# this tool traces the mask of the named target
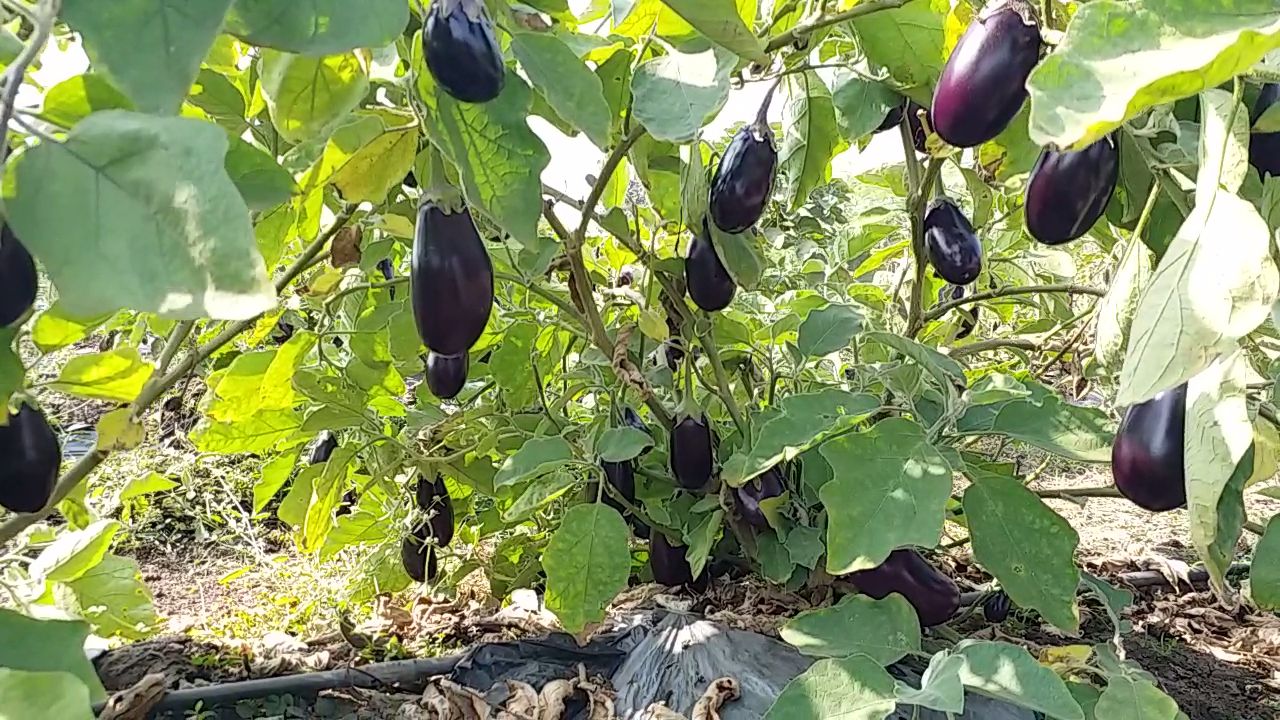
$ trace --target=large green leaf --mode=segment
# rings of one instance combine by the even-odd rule
[[[64,672],[30,672],[0,667],[0,718],[30,720],[93,720],[89,691],[84,682],[72,674]]]
[[[112,109],[133,110],[133,103],[103,75],[95,73],[85,73],[60,82],[45,93],[40,118],[57,126],[68,129],[94,112]]]
[[[261,89],[272,121],[280,135],[292,143],[299,143],[327,136],[361,101],[367,92],[369,81],[365,65],[355,53],[324,56],[298,55],[266,49],[262,54]]]
[[[1080,149],[1143,111],[1218,86],[1257,63],[1268,51],[1280,45],[1280,9],[1270,0],[1140,0],[1136,2],[1101,0],[1081,5],[1067,29],[1064,39],[1028,77],[1027,87],[1031,97],[1030,136],[1037,144]],[[1234,237],[1225,232],[1213,234],[1221,239]]]
[[[894,593],[879,601],[862,595],[849,595],[833,606],[804,612],[788,621],[780,630],[781,637],[806,655],[818,657],[843,657],[856,654],[865,654],[885,666],[920,650],[920,625],[914,609],[901,595]]]
[[[45,548],[29,567],[30,575],[34,578],[64,582],[76,579],[98,564],[107,553],[116,535],[123,526],[116,520],[98,520],[88,527],[81,530],[61,532],[54,543]]]
[[[14,348],[14,339],[17,334],[17,328],[0,329],[0,422],[7,422],[9,401],[12,395],[22,389],[25,379],[25,370],[21,360]]]
[[[689,142],[695,138],[704,124],[724,106],[729,94],[729,74],[735,58],[727,53],[709,50],[696,54],[673,53],[645,61],[636,68],[631,82],[634,116],[655,139],[678,143]]]
[[[553,34],[521,32],[513,35],[511,48],[535,88],[539,90],[559,115],[586,135],[598,148],[607,149],[612,121],[612,113],[605,99],[600,78],[584,64],[564,42]]]
[[[763,51],[763,44],[753,33],[738,11],[742,4],[732,0],[661,0],[664,4],[710,40],[744,58],[759,62],[767,62],[768,57]],[[754,1],[748,4],[754,7]]]
[[[937,544],[942,527],[944,510],[952,488],[952,471],[946,460],[926,439],[924,429],[912,421],[902,418],[891,418],[880,422],[867,431],[843,436],[824,445],[820,452],[832,467],[835,478],[821,487],[819,494],[828,515],[827,572],[837,575],[875,567],[883,562],[895,548],[911,545],[931,547]]]
[[[199,451],[218,453],[264,453],[284,443],[295,443],[302,440],[299,436],[303,418],[297,410],[260,411],[251,417],[232,421],[222,422],[204,418],[190,434],[190,439]]]
[[[870,13],[855,19],[853,23],[861,48],[871,62],[886,69],[894,82],[907,94],[926,107],[930,104],[933,86],[941,73],[947,54],[944,50],[944,21],[950,10],[949,0],[912,0],[901,7]]]
[[[434,145],[457,166],[468,204],[483,212],[519,243],[534,242],[542,206],[540,177],[550,160],[549,151],[526,123],[532,100],[530,88],[517,76],[510,72],[499,97],[484,104],[461,103],[437,88],[421,57],[421,51],[415,42],[413,66],[417,69],[417,90],[423,104],[425,131]]]
[[[726,233],[713,222],[708,222],[707,226],[713,239],[713,246],[726,270],[737,285],[748,290],[756,289],[764,272],[766,262],[760,247],[759,237],[752,228],[740,233]],[[707,193],[703,192],[703,200],[707,200]],[[688,208],[688,199],[684,207]]]
[[[836,73],[833,85],[832,97],[841,134],[847,142],[854,142],[872,133],[883,122],[890,111],[903,103],[902,97],[882,83],[864,77],[846,70],[841,70]]]
[[[1261,608],[1274,611],[1280,609],[1280,515],[1275,515],[1269,521],[1262,539],[1258,542],[1250,567],[1250,590],[1253,601]]]
[[[74,597],[78,610],[94,627],[96,633],[105,637],[119,636],[130,639],[140,639],[146,636],[150,628],[158,622],[150,593],[142,581],[138,566],[134,560],[108,554],[99,563],[79,577],[66,583]]]
[[[836,121],[836,113],[831,93],[815,70],[787,76],[786,84],[788,99],[783,109],[782,122],[785,134],[779,153],[778,170],[789,183],[791,198],[790,206],[794,211],[804,204],[813,189],[828,182],[831,177],[831,161],[844,145]]]
[[[90,700],[97,703],[106,699],[106,692],[93,666],[84,653],[84,643],[90,632],[89,626],[81,621],[44,620],[28,617],[8,608],[0,608],[0,634],[5,640],[0,646],[0,667],[15,670],[38,672],[65,672],[75,676],[89,689]]]
[[[99,315],[89,318],[80,318],[69,315],[63,303],[55,301],[51,306],[39,315],[31,329],[31,340],[42,353],[49,353],[80,341],[100,325],[110,319],[112,313]]]
[[[566,513],[541,559],[547,578],[546,605],[560,620],[565,629],[575,634],[581,632],[588,624],[602,620],[606,605],[626,586],[630,568],[630,554],[627,547],[628,531],[626,523],[616,510],[604,504],[595,503],[575,506]]]
[[[858,309],[850,305],[833,304],[810,312],[801,324],[798,332],[797,347],[804,355],[811,357],[821,357],[847,347],[862,326],[863,316]]]
[[[965,685],[986,695],[1038,711],[1055,720],[1084,720],[1083,712],[1073,698],[1062,679],[1050,668],[1037,662],[1023,647],[1001,642],[962,640],[954,650],[966,662],[959,675]]]
[[[636,457],[645,449],[653,446],[653,439],[648,433],[632,427],[619,427],[606,430],[601,436],[596,445],[596,451],[602,460],[609,462],[620,462],[630,460]]]
[[[501,344],[492,352],[490,367],[494,379],[504,396],[504,400],[512,407],[524,407],[536,401],[537,385],[531,360],[534,356],[534,341],[541,329],[535,322],[519,322],[506,328],[503,332]],[[413,339],[415,347],[419,341],[415,332]]]
[[[76,356],[64,365],[58,377],[51,385],[53,389],[80,397],[125,403],[134,400],[154,371],[154,366],[143,361],[135,348],[122,348],[100,353]]]
[[[1097,718],[1124,718],[1128,720],[1175,720],[1180,716],[1177,703],[1147,679],[1117,675],[1109,678],[1107,686],[1101,695],[1094,709]]]
[[[895,710],[895,682],[892,676],[873,659],[865,655],[853,655],[845,658],[820,660],[786,685],[764,717],[768,720],[883,720]]]
[[[1129,241],[1119,265],[1114,272],[1108,291],[1098,305],[1095,339],[1094,357],[1103,369],[1114,371],[1121,367],[1137,305],[1150,280],[1153,271],[1151,254],[1146,245],[1137,237]]]
[[[69,314],[86,318],[124,307],[177,319],[248,319],[273,307],[276,298],[255,243],[248,210],[225,170],[227,135],[213,124],[184,118],[160,118],[115,110],[96,113],[78,124],[63,143],[45,142],[21,156],[7,189],[6,218],[49,273]],[[96,250],[85,252],[87,242]]]
[[[965,702],[965,693],[960,674],[965,665],[964,659],[948,650],[944,650],[930,657],[930,662],[921,678],[921,687],[917,689],[899,681],[896,684],[898,702],[925,707],[945,713],[956,715],[963,713]]]
[[[252,44],[291,52],[324,55],[344,52],[357,48],[380,48],[393,42],[404,30],[409,20],[409,5],[403,0],[362,0],[356,3],[345,0],[236,0],[227,20],[227,30]]]
[[[1026,442],[1053,453],[1081,462],[1109,462],[1114,433],[1109,418],[1099,409],[1067,404],[1047,387],[1028,378],[1022,380],[1030,396],[1016,397],[1000,402],[970,406],[956,422],[956,432],[967,435],[997,434]]]
[[[230,138],[230,145],[225,158],[226,170],[250,210],[260,211],[272,208],[285,202],[299,190],[292,176],[269,155],[240,138]]]
[[[530,438],[514,453],[505,459],[494,479],[494,485],[499,488],[516,484],[526,479],[544,474],[572,462],[574,458],[573,449],[564,438],[556,436]]]
[[[1075,600],[1080,577],[1073,557],[1080,538],[1072,526],[1015,478],[988,473],[967,489],[962,503],[971,535],[975,559],[998,579],[1010,598],[1020,606],[1038,611],[1047,620],[1067,632],[1075,632],[1079,624],[1079,615]]]

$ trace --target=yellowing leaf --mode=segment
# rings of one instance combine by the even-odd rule
[[[86,398],[120,402],[130,402],[134,400],[154,371],[154,367],[142,360],[134,348],[122,348],[101,353],[77,356],[68,361],[57,379],[50,385],[53,389]]]

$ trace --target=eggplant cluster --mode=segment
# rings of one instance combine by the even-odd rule
[[[767,470],[759,476],[734,489],[735,502],[739,514],[746,523],[757,529],[763,530],[769,528],[768,518],[761,506],[761,502],[780,497],[786,490],[785,477],[779,468],[775,466]]]
[[[871,569],[854,572],[847,576],[850,582],[861,592],[875,599],[881,599],[895,593],[902,595],[914,608],[921,624],[926,627],[942,624],[955,616],[960,609],[960,592],[955,582],[932,566],[918,553],[910,549],[899,549],[893,551],[881,565]]]
[[[0,328],[12,325],[25,316],[32,307],[36,298],[38,287],[38,277],[33,258],[8,227],[4,225],[0,230]]]
[[[711,220],[722,230],[729,233],[740,233],[752,227],[759,219],[771,194],[775,180],[778,160],[775,138],[766,118],[772,97],[772,89],[765,99],[754,121],[740,129],[733,137],[716,167],[710,187],[709,205]]]
[[[1059,152],[1043,150],[1030,174],[1025,194],[1025,217],[1027,230],[1037,241],[1049,245],[1061,245],[1083,236],[1102,216],[1112,196],[1119,177],[1119,146],[1115,138],[1107,136],[1078,151]]]
[[[16,412],[8,416],[8,423],[0,428],[0,506],[14,513],[34,513],[44,508],[52,496],[61,460],[61,452],[58,438],[42,411],[23,404]]]
[[[1264,179],[1268,176],[1280,176],[1280,133],[1255,133],[1250,134],[1249,159],[1250,164],[1257,169]],[[1262,88],[1256,100],[1250,116],[1250,124],[1256,123],[1263,113],[1280,99],[1280,84],[1267,83]]]
[[[1184,436],[1187,387],[1185,383],[1128,408],[1115,437],[1112,450],[1112,472],[1115,485],[1122,495],[1140,507],[1153,512],[1162,512],[1185,506],[1187,501],[1184,462]]]
[[[484,331],[489,319],[494,299],[494,280],[491,260],[467,208],[451,211],[427,200],[419,209],[411,260],[410,287],[414,315],[419,335],[429,351],[426,367],[426,382],[432,393],[443,400],[455,397],[465,384],[469,367],[468,352]]]
[[[700,592],[705,590],[708,584],[709,577],[706,567],[697,578],[693,578],[691,568],[687,560],[687,546],[672,542],[661,532],[653,532],[650,541],[649,559],[651,572],[656,583],[669,587],[688,586]]]
[[[454,98],[465,103],[483,103],[495,99],[501,92],[505,83],[505,68],[500,47],[495,36],[493,24],[487,13],[483,0],[433,0],[424,23],[422,40],[426,65],[438,85]]]
[[[671,432],[669,453],[671,469],[679,485],[687,490],[694,491],[704,490],[711,482],[714,472],[716,435],[704,413],[696,417],[690,414],[681,413]]]
[[[969,220],[955,203],[946,197],[940,197],[933,200],[926,209],[923,225],[927,255],[938,276],[955,285],[967,285],[977,278],[982,268],[982,247]]]
[[[728,306],[736,293],[736,285],[721,261],[713,244],[709,228],[704,220],[702,232],[694,234],[685,262],[685,272],[687,289],[691,299],[703,310],[709,312],[718,311]]]
[[[427,514],[427,519],[419,524],[402,540],[401,551],[402,564],[407,574],[417,582],[434,581],[438,573],[438,568],[436,552],[437,547],[446,547],[451,543],[455,533],[454,512],[451,499],[442,477],[437,475],[434,481],[420,475],[415,488],[415,498],[418,508]]]

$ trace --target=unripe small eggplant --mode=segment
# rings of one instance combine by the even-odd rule
[[[439,399],[451,399],[457,396],[465,385],[469,367],[469,355],[465,352],[450,356],[431,352],[428,356],[426,366],[426,382],[431,393]]]
[[[314,465],[327,462],[339,445],[339,442],[335,434],[326,430],[321,433],[317,442],[311,449],[308,459],[309,464]]]
[[[928,257],[938,275],[954,285],[966,285],[977,279],[982,267],[982,248],[971,224],[954,202],[944,197],[938,197],[929,204],[924,220],[924,232]]]
[[[983,610],[984,617],[988,622],[995,623],[1001,623],[1005,621],[1010,613],[1012,606],[1010,597],[1003,591],[999,591],[990,596],[984,601]]]
[[[774,136],[766,118],[772,97],[770,90],[754,122],[743,127],[735,134],[715,170],[710,189],[709,207],[711,219],[721,230],[731,233],[743,232],[755,224],[761,216],[773,188],[778,160]]]
[[[1252,166],[1257,169],[1264,179],[1268,176],[1280,176],[1280,132],[1262,133],[1255,132],[1250,134],[1249,161]],[[1251,125],[1259,119],[1263,113],[1280,99],[1280,84],[1268,83],[1261,88],[1250,116]]]
[[[876,134],[889,130],[898,126],[903,120],[905,108],[907,100],[903,99],[903,101],[889,110],[881,124],[872,132]]]
[[[687,546],[671,543],[662,532],[653,531],[650,540],[650,568],[656,583],[670,587],[686,585],[701,592],[706,589],[708,580],[706,567],[696,580],[692,577],[692,573],[686,557]]]
[[[419,335],[427,348],[443,355],[457,355],[470,349],[483,333],[490,316],[494,299],[494,279],[490,258],[468,211],[447,212],[434,202],[425,202],[419,209],[412,252],[410,276],[413,311]]]
[[[931,111],[933,131],[952,146],[967,148],[992,140],[1004,130],[1018,113],[1027,96],[1025,85],[1028,76],[1039,60],[1041,45],[1040,30],[1030,6],[1022,0],[1006,0],[988,5],[964,32],[947,60],[935,89]]]
[[[709,312],[719,311],[730,304],[736,292],[736,285],[718,256],[704,220],[703,232],[694,234],[685,262],[685,272],[687,288],[691,299],[703,310]]]
[[[714,468],[714,433],[705,415],[698,417],[687,415],[678,419],[671,432],[670,449],[670,462],[673,473],[678,482],[684,489],[697,491],[704,489],[711,481]]]
[[[1119,146],[1109,135],[1077,152],[1042,151],[1030,175],[1025,194],[1025,215],[1027,229],[1034,239],[1048,245],[1059,245],[1076,239],[1088,232],[1103,214],[1116,186],[1119,167]]]
[[[402,540],[401,553],[402,565],[408,575],[416,582],[425,582],[434,580],[437,574],[435,550],[429,539],[430,528],[424,523],[416,528]]]
[[[8,424],[0,427],[0,507],[16,513],[35,513],[42,509],[52,496],[61,462],[61,452],[58,438],[41,411],[24,404],[18,411],[8,417]]]
[[[33,306],[38,290],[38,277],[34,259],[5,224],[0,230],[0,328],[12,325],[24,316]]]
[[[608,461],[601,461],[601,467],[607,481],[619,494],[629,502],[635,504],[635,485],[634,466],[631,461],[612,462]],[[605,503],[625,516],[628,512],[626,506],[613,497],[611,493],[605,491],[602,495]]]
[[[1140,507],[1153,512],[1162,512],[1185,506],[1187,500],[1184,463],[1184,438],[1187,385],[1185,383],[1174,388],[1161,392],[1149,400],[1130,407],[1126,412],[1115,437],[1112,450],[1112,472],[1116,487],[1125,497]]]
[[[893,550],[884,563],[874,568],[852,573],[847,577],[859,591],[875,599],[881,599],[893,593],[899,593],[913,606],[922,625],[928,627],[942,624],[956,615],[960,607],[960,592],[955,582],[934,568],[918,553],[910,549]]]
[[[380,272],[385,280],[389,282],[394,279],[394,271],[390,258],[385,258],[377,263],[377,268]],[[387,288],[391,300],[395,300],[397,288],[393,285]]]
[[[760,502],[781,496],[786,490],[784,477],[776,466],[734,490],[738,512],[746,523],[758,529],[769,529],[768,519]]]
[[[955,309],[960,318],[960,326],[955,337],[958,339],[963,339],[969,337],[976,328],[980,308],[976,305],[971,305]],[[965,291],[963,286],[955,285],[952,290],[951,295],[951,300],[961,300],[965,295]]]
[[[917,152],[927,153],[927,135],[920,118],[920,112],[923,111],[926,121],[932,122],[929,117],[929,111],[913,101],[908,100],[905,115],[910,129],[913,145]]]
[[[493,100],[500,94],[505,82],[505,68],[499,44],[482,0],[433,0],[425,21],[422,39],[426,64],[436,82],[452,97],[465,103],[481,103]]]
[[[437,475],[433,482],[420,474],[415,490],[416,501],[419,508],[430,514],[428,524],[430,535],[440,547],[446,547],[451,543],[455,533],[455,518],[452,500],[442,477]]]

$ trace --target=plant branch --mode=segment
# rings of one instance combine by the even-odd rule
[[[1053,284],[1033,286],[1011,286],[969,295],[965,297],[939,304],[924,314],[922,323],[928,323],[940,318],[953,309],[966,305],[997,298],[1020,295],[1054,293],[1060,292],[1089,295],[1100,297],[1106,294],[1104,289],[1072,284]]]
[[[771,53],[794,42],[798,38],[812,33],[820,29],[868,15],[880,11],[899,8],[906,4],[907,0],[874,0],[861,3],[846,11],[827,16],[821,16],[811,21],[799,24],[791,29],[772,38],[767,42],[764,49],[764,53]]]
[[[6,162],[9,154],[8,133],[9,124],[14,114],[16,99],[27,69],[43,50],[47,42],[61,7],[61,0],[42,0],[34,23],[34,31],[18,56],[5,70],[0,80],[4,87],[3,104],[0,108],[0,128],[3,132],[3,138],[0,138],[0,166]]]
[[[904,122],[899,125],[909,184],[907,208],[911,230],[911,244],[914,272],[914,279],[909,298],[906,334],[907,338],[914,338],[922,328],[923,296],[925,275],[927,264],[923,224],[923,209],[934,181],[940,171],[941,159],[932,159],[922,178],[921,171],[915,151],[909,123]]]
[[[1119,490],[1113,486],[1100,486],[1083,488],[1054,490],[1046,489],[1033,491],[1041,498],[1048,499],[1074,500],[1078,498],[1086,498],[1090,497],[1111,498],[1123,497]]]
[[[697,333],[701,345],[710,362],[718,388],[717,395],[726,407],[734,423],[743,437],[747,437],[747,429],[743,415],[733,396],[730,382],[714,340],[713,330],[710,326],[705,330]]]
[[[993,350],[1004,349],[1017,349],[1029,351],[1039,350],[1042,346],[1040,342],[1024,338],[1014,338],[1002,339],[998,338],[973,343],[952,349],[949,357],[957,358]]]

